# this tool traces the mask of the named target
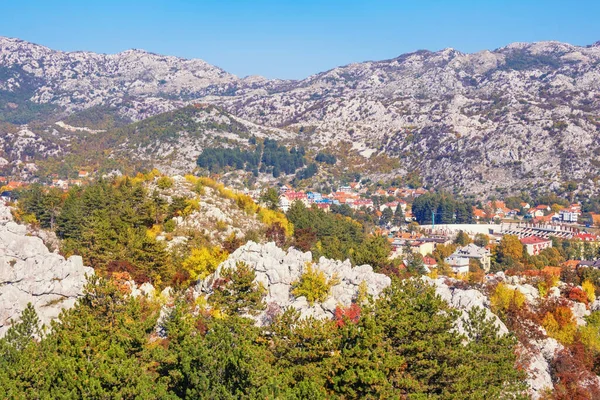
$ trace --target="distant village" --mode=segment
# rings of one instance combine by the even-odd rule
[[[423,188],[399,188],[393,187],[372,191],[356,181],[329,194],[324,194],[312,191],[297,191],[288,184],[279,187],[279,208],[286,213],[296,200],[308,207],[315,206],[327,212],[334,206],[347,205],[351,210],[374,213],[376,217],[381,217],[386,209],[395,212],[401,210],[402,220],[392,219],[384,225],[377,228],[377,233],[386,236],[390,242],[392,249],[391,258],[406,258],[408,251],[422,255],[426,272],[432,272],[437,266],[436,259],[432,255],[437,246],[447,246],[454,243],[459,233],[465,234],[471,239],[475,239],[479,234],[489,238],[489,245],[479,246],[473,242],[458,248],[444,260],[456,275],[465,275],[469,273],[470,260],[476,260],[485,273],[490,272],[492,253],[489,249],[500,242],[505,235],[513,235],[517,237],[528,255],[537,256],[545,249],[553,247],[552,237],[571,241],[594,248],[594,257],[600,247],[600,236],[587,230],[593,226],[600,224],[600,214],[589,213],[590,220],[582,220],[581,204],[571,204],[566,207],[542,204],[534,206],[527,203],[521,203],[519,208],[508,208],[503,200],[489,201],[480,208],[473,207],[473,224],[434,225],[428,226],[417,224],[411,210],[411,202],[429,191]],[[584,260],[585,253],[581,252],[581,260],[570,261],[571,266],[575,267],[580,264],[588,266],[597,264],[600,268],[600,261]],[[260,194],[259,190],[248,193],[258,200]]]

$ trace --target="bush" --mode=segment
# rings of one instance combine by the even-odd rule
[[[203,279],[207,276],[215,271],[219,264],[227,259],[228,254],[217,246],[215,247],[205,247],[198,249],[192,249],[191,254],[183,261],[182,265],[183,269],[189,273],[190,279],[193,280]]]
[[[172,219],[171,219],[164,223],[163,227],[165,232],[170,233],[174,231],[176,227],[176,222]]]
[[[340,282],[335,276],[328,280],[324,272],[315,269],[311,263],[307,263],[304,271],[299,280],[292,283],[292,294],[296,297],[305,296],[310,305],[313,305],[315,301],[322,302],[328,297],[331,287]]]
[[[582,283],[582,289],[586,294],[590,303],[594,302],[596,298],[595,293],[595,289],[594,285],[591,281],[587,280]]]
[[[285,231],[285,232],[288,237],[293,235],[294,229],[292,224],[286,217],[283,213],[264,208],[261,208],[258,214],[259,220],[264,223],[270,226],[277,223],[281,225]]]
[[[578,302],[583,303],[587,305],[588,303],[588,295],[583,290],[578,287],[574,287],[569,290],[568,295],[567,297],[571,300]]]
[[[547,312],[542,321],[542,325],[549,336],[557,340],[564,345],[568,345],[573,343],[575,335],[577,331],[577,325],[570,308],[566,306],[557,306],[553,312]]]
[[[167,176],[161,176],[157,181],[157,187],[162,190],[170,189],[174,186],[174,182],[173,179]]]
[[[520,309],[525,303],[525,296],[519,290],[515,289],[509,289],[504,283],[499,283],[496,287],[493,293],[490,297],[491,306],[494,312],[502,315],[513,305]]]

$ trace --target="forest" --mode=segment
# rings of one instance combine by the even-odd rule
[[[305,152],[304,148],[293,148],[289,150],[285,146],[281,145],[275,140],[269,139],[265,139],[261,142],[257,142],[256,138],[252,137],[249,141],[256,146],[253,150],[242,150],[238,147],[232,148],[206,148],[198,158],[196,163],[199,167],[204,168],[213,173],[221,173],[225,168],[229,168],[253,172],[256,177],[259,172],[267,172],[272,174],[276,178],[283,174],[293,174],[305,165]],[[316,168],[316,164],[311,164],[311,172],[305,172],[305,175],[313,174],[312,169]]]
[[[129,297],[117,283],[96,277],[91,280],[76,307],[63,312],[50,330],[42,329],[32,306],[25,309],[20,322],[14,325],[0,342],[0,398],[45,398],[70,399],[87,398],[236,399],[357,399],[361,398],[458,399],[523,398],[523,371],[515,368],[515,338],[509,335],[499,336],[496,328],[478,308],[471,312],[465,336],[452,331],[460,315],[434,294],[433,288],[419,281],[395,281],[380,299],[358,298],[349,309],[338,309],[334,320],[299,319],[299,314],[291,309],[275,314],[265,326],[257,327],[250,318],[239,315],[241,311],[249,315],[262,308],[260,288],[253,284],[253,270],[241,267],[241,273],[231,275],[226,287],[209,297],[207,306],[198,306],[180,291],[167,314],[160,318],[161,303],[142,297]]]
[[[435,223],[440,224],[467,224],[473,222],[473,215],[472,204],[458,200],[451,196],[445,193],[427,193],[416,198],[412,206],[412,212],[418,223],[422,225],[431,224],[435,217]]]

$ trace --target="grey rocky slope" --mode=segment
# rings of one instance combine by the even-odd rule
[[[238,262],[244,262],[256,272],[256,282],[260,282],[267,291],[265,301],[267,305],[282,310],[287,307],[293,307],[300,311],[301,317],[332,318],[338,306],[348,307],[356,298],[360,285],[364,284],[369,295],[377,297],[391,282],[390,278],[382,274],[374,273],[372,267],[367,265],[352,267],[349,260],[343,262],[322,257],[314,266],[316,270],[324,272],[328,280],[337,278],[338,283],[334,285],[325,301],[310,304],[303,295],[297,298],[292,295],[292,283],[299,280],[309,264],[312,264],[312,256],[310,252],[305,253],[293,248],[286,251],[278,247],[272,242],[263,245],[253,242],[249,242],[231,254],[229,258],[219,266],[214,274],[199,282],[196,289],[198,294],[205,293],[211,294],[213,283],[220,278],[223,269],[235,268]],[[267,316],[267,310],[256,318],[259,323]]]
[[[567,180],[575,180],[596,190],[594,176],[600,163],[600,113],[600,44],[583,47],[556,42],[516,43],[496,50],[467,54],[451,49],[436,52],[419,51],[388,60],[359,63],[341,67],[298,81],[271,81],[260,78],[238,78],[201,61],[161,56],[141,51],[130,51],[112,55],[101,55],[87,52],[65,53],[13,39],[0,38],[0,99],[15,97],[37,104],[54,105],[66,113],[94,106],[111,105],[120,115],[137,120],[193,102],[212,103],[221,106],[234,115],[262,126],[287,130],[299,140],[320,147],[348,141],[365,156],[382,153],[400,159],[400,168],[394,172],[418,171],[429,184],[459,188],[464,192],[479,193],[497,188],[515,190],[531,185],[551,187]],[[26,107],[18,103],[8,106],[5,99],[4,107]]]
[[[32,303],[42,323],[47,325],[51,320],[56,318],[64,308],[72,307],[82,293],[83,287],[87,280],[86,276],[94,273],[93,269],[83,266],[81,257],[73,256],[66,260],[58,254],[51,253],[40,238],[27,235],[27,228],[14,222],[9,208],[0,200],[0,337],[4,335],[6,331],[10,326],[11,320],[17,319],[28,303]]]

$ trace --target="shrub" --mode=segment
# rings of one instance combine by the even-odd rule
[[[570,308],[566,306],[559,306],[552,312],[547,312],[542,321],[542,325],[549,336],[557,340],[564,345],[568,345],[573,343],[575,335],[577,331],[577,326]]]
[[[587,305],[588,303],[588,295],[583,290],[578,287],[575,287],[570,289],[567,296],[569,299],[574,301],[583,303]]]
[[[339,327],[345,326],[346,322],[350,322],[356,324],[360,318],[361,309],[359,305],[355,303],[353,303],[348,307],[337,306],[335,310],[334,319],[336,321],[336,325]]]
[[[307,263],[306,268],[298,281],[292,282],[292,294],[296,297],[305,296],[311,306],[315,301],[322,302],[326,299],[332,286],[340,282],[335,276],[328,280],[324,272],[315,269],[311,263]]]
[[[182,215],[184,216],[188,216],[192,214],[193,212],[201,210],[200,209],[200,204],[198,199],[186,199],[185,202],[185,207],[183,210]]]
[[[258,210],[258,206],[254,203],[253,199],[249,196],[244,194],[237,194],[236,197],[236,202],[239,208],[243,210],[246,214],[254,214]]]
[[[508,288],[505,284],[499,283],[496,287],[493,293],[490,297],[491,305],[493,311],[497,313],[502,314],[508,310],[511,305],[521,308],[525,303],[525,297],[520,291],[516,289],[512,289]]]
[[[227,259],[228,254],[217,246],[215,247],[205,247],[198,249],[192,249],[191,253],[182,263],[183,269],[189,273],[190,279],[193,280],[203,279],[207,276],[215,271],[219,264]]]
[[[157,181],[157,187],[162,190],[170,189],[174,186],[174,182],[173,179],[167,176],[161,176]]]
[[[165,232],[170,233],[174,231],[176,227],[176,222],[172,219],[169,220],[165,222],[163,227]]]
[[[591,281],[587,280],[582,283],[582,289],[586,294],[590,303],[594,302],[596,298],[595,293],[595,289],[594,285]]]
[[[264,223],[270,226],[278,222],[284,229],[287,236],[292,236],[294,231],[292,223],[286,218],[285,214],[265,208],[261,208],[258,214],[259,220]]]

